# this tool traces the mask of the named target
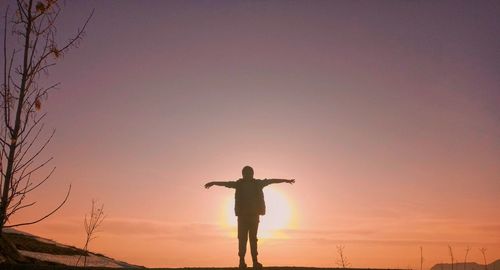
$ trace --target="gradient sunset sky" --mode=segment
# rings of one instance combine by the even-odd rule
[[[425,253],[424,269],[449,260],[448,245],[453,246],[456,260],[463,261],[466,245],[473,248],[467,260],[481,262],[479,248],[486,247],[489,261],[500,257],[500,1],[81,1],[66,1],[59,19],[58,35],[62,41],[74,34],[93,8],[95,12],[79,48],[68,52],[43,82],[61,82],[61,88],[52,93],[41,109],[48,112],[46,127],[58,130],[45,156],[55,156],[56,175],[32,197],[38,204],[15,217],[13,221],[29,221],[58,204],[69,184],[74,185],[70,200],[62,210],[42,223],[21,229],[68,244],[81,246],[84,240],[83,219],[93,197],[104,203],[107,216],[97,239],[90,245],[91,250],[131,263],[153,267],[234,266],[237,262],[237,241],[231,213],[233,190],[222,188],[203,189],[203,183],[212,180],[237,180],[243,166],[254,166],[256,178],[296,178],[296,185],[273,185],[265,188],[267,199],[276,201],[261,222],[283,215],[286,220],[259,240],[260,257],[264,265],[336,266],[336,245],[343,244],[352,267],[420,267],[420,245]]]

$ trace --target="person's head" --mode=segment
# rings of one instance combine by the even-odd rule
[[[242,170],[242,175],[244,179],[253,179],[254,173],[253,168],[249,166],[245,166]]]

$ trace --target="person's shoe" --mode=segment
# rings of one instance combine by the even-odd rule
[[[240,261],[239,265],[239,269],[246,269],[247,267],[246,263],[244,261]]]
[[[263,267],[263,265],[257,261],[254,261],[253,264],[253,268],[256,269],[262,269]]]

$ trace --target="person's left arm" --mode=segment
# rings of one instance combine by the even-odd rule
[[[265,179],[263,180],[262,180],[264,184],[265,185],[281,183],[287,183],[291,184],[295,183],[295,179]]]

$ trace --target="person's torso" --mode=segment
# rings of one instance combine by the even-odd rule
[[[247,180],[241,179],[237,181],[235,197],[235,214],[238,216],[261,215],[265,215],[265,204],[263,190],[263,186],[260,180]]]

